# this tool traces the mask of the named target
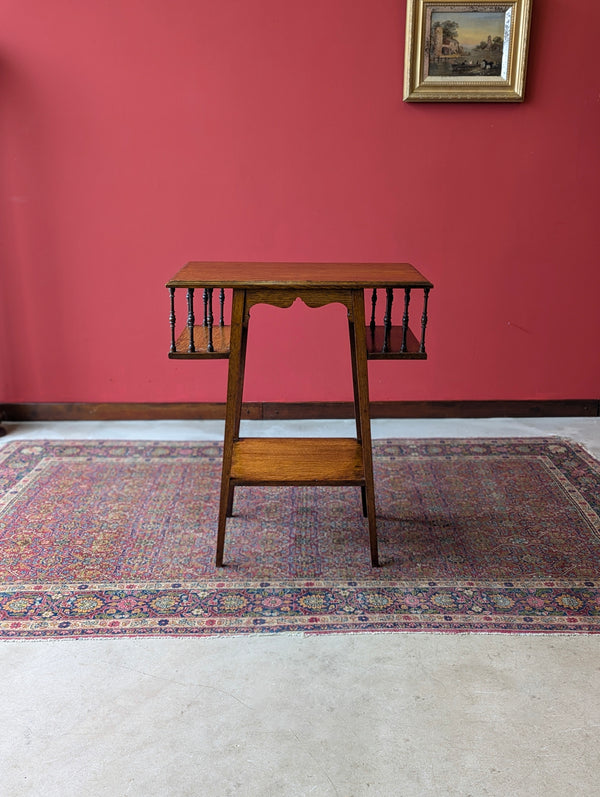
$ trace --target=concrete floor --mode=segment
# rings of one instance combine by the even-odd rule
[[[404,797],[438,795],[514,797],[600,796],[600,637],[591,636],[396,634],[315,636],[287,635],[202,639],[141,639],[4,642],[0,644],[0,797],[134,796],[139,797],[220,796],[292,797],[296,795]],[[374,437],[566,436],[579,442],[600,459],[600,418],[525,420],[372,421]],[[223,429],[219,422],[7,424],[9,435],[0,441],[40,438],[220,439]],[[352,422],[247,423],[244,434],[352,434]]]

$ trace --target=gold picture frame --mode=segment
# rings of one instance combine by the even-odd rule
[[[404,84],[404,102],[522,102],[524,94],[532,0],[480,0],[476,2],[452,2],[448,0],[407,0],[406,46]]]

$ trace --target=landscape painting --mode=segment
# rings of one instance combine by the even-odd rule
[[[504,56],[506,50],[507,38],[510,32],[510,11],[498,6],[498,10],[469,10],[461,11],[435,10],[430,14],[428,60],[426,75],[440,77],[501,77],[506,70],[506,60]]]
[[[403,100],[411,102],[523,102],[528,52],[532,0],[480,0],[476,2],[464,0],[407,0],[406,39]]]

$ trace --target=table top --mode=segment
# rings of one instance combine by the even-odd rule
[[[429,288],[434,286],[416,268],[406,263],[315,263],[269,262],[241,262],[189,262],[167,283],[167,287],[209,288],[213,287],[234,288],[269,287],[274,289],[299,288]]]

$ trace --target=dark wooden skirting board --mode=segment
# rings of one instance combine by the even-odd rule
[[[47,421],[134,420],[220,420],[225,418],[225,403],[21,403],[5,404],[0,407],[0,417],[8,422]],[[371,418],[481,418],[504,417],[568,417],[600,415],[600,399],[568,399],[564,400],[546,400],[430,401],[396,401],[370,402]],[[354,418],[352,402],[308,402],[288,403],[250,402],[243,405],[244,419],[265,420],[321,419]]]
[[[370,403],[370,418],[463,418],[596,416],[600,415],[600,400],[590,400],[504,401],[500,400],[478,401],[386,401]],[[263,419],[332,418],[353,418],[353,409],[351,403],[316,403],[263,403]]]

